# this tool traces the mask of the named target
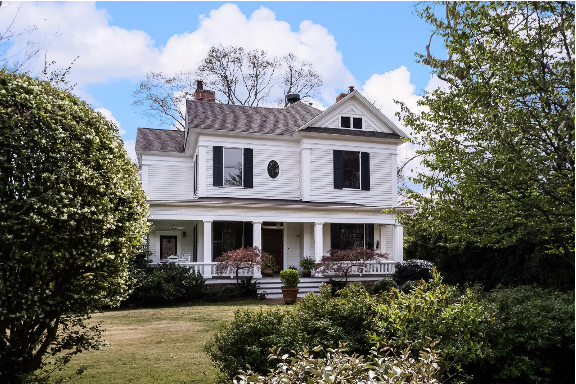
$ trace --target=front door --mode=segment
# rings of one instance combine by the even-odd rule
[[[169,255],[170,256],[173,255],[177,255],[177,236],[160,236],[160,258],[163,259],[167,259]]]
[[[262,250],[270,254],[274,257],[276,263],[282,270],[284,265],[283,260],[283,228],[262,228]]]

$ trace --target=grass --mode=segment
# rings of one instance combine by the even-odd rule
[[[105,329],[102,339],[111,344],[100,349],[84,352],[75,356],[62,372],[53,377],[73,376],[71,382],[80,384],[149,383],[214,383],[218,381],[218,373],[202,350],[205,343],[222,323],[231,320],[236,309],[259,304],[256,300],[229,303],[209,304],[181,307],[111,311],[94,315],[93,320],[102,322]],[[80,375],[75,377],[73,373],[82,368],[86,370]]]

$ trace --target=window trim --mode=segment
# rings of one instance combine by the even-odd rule
[[[363,240],[362,238],[363,245],[361,246],[365,249],[369,249],[367,247],[369,231],[367,226],[372,226],[372,248],[374,248],[376,241],[375,236],[375,232],[374,228],[375,224],[371,223],[333,223],[330,228],[331,232],[330,238],[331,236],[331,248],[333,248],[333,244],[332,242],[333,236],[332,232],[334,225],[338,225],[340,230],[338,244],[342,245],[342,240],[341,225],[362,225],[362,234]],[[345,249],[340,247],[335,249]]]
[[[244,186],[244,148],[232,147],[223,147],[222,154],[222,183],[223,185],[219,187],[233,188],[235,187],[238,188],[247,188],[245,187]],[[241,169],[241,173],[242,185],[236,185],[226,184],[225,172],[226,168],[225,163],[226,153],[226,149],[237,149],[241,150],[241,160],[242,164]]]

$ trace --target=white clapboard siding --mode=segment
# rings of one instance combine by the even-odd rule
[[[392,157],[393,155],[381,153],[370,153],[370,191],[346,189],[334,189],[333,154],[332,150],[315,148],[311,150],[311,202],[328,202],[355,203],[368,206],[381,207],[391,207],[393,204],[393,178]]]
[[[253,147],[253,188],[236,187],[232,186],[213,187],[213,146],[208,146],[207,151],[206,171],[207,177],[207,197],[223,197],[248,198],[300,200],[300,154],[298,150],[286,150],[269,147]],[[271,179],[268,175],[267,170],[267,166],[270,160],[276,160],[280,168],[280,173],[277,179]]]
[[[193,198],[193,166],[191,160],[190,164],[179,162],[173,162],[156,163],[148,165],[148,200],[187,200]]]

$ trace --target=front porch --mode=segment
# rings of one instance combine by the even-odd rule
[[[296,268],[301,271],[299,264],[304,257],[313,258],[317,263],[333,248],[344,249],[351,246],[372,248],[389,256],[385,261],[368,263],[362,271],[354,270],[351,274],[364,275],[389,275],[393,273],[395,262],[402,260],[403,227],[397,224],[395,215],[386,213],[377,208],[346,204],[306,203],[295,201],[272,201],[240,199],[199,199],[186,202],[150,202],[152,229],[148,236],[148,240],[151,253],[150,262],[154,265],[171,262],[180,264],[199,272],[208,279],[217,277],[215,260],[224,252],[252,245],[272,255],[280,269]],[[241,272],[245,275],[261,278],[260,267],[255,267]],[[233,276],[232,271],[219,277]]]

